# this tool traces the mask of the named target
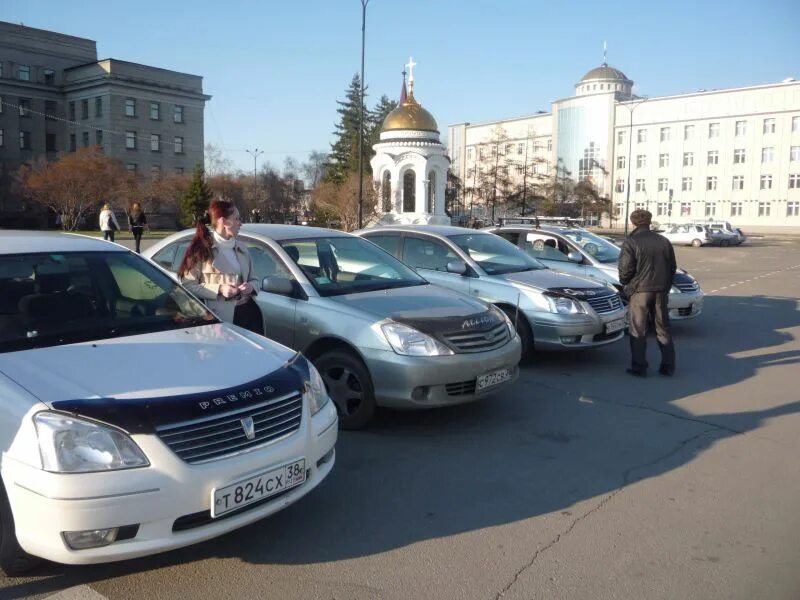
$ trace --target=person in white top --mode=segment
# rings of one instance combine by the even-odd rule
[[[109,203],[105,203],[99,215],[99,224],[100,228],[103,233],[104,240],[109,240],[113,242],[115,241],[115,232],[119,230],[120,228],[119,224],[113,211]]]

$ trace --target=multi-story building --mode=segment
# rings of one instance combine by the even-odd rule
[[[52,161],[61,152],[74,151],[80,147],[98,144],[107,155],[121,160],[129,170],[146,177],[158,176],[163,173],[188,172],[203,161],[203,119],[205,101],[211,98],[203,93],[201,77],[113,59],[98,60],[95,41],[0,21],[0,226],[28,225],[35,211],[28,211],[23,199],[15,193],[12,183],[19,165],[43,156]]]
[[[661,222],[724,218],[743,226],[800,226],[800,82],[790,79],[775,84],[648,98],[632,95],[633,82],[618,70],[605,64],[588,72],[575,86],[575,96],[552,102],[552,112],[480,124],[461,123],[450,126],[448,135],[453,171],[468,189],[481,172],[500,162],[510,164],[508,174],[518,189],[522,176],[531,187],[531,195],[561,177],[593,183],[600,196],[612,199],[611,221],[621,224],[626,212],[645,207]],[[468,207],[471,200],[469,190],[461,202]]]

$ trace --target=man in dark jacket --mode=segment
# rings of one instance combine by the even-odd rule
[[[676,260],[671,242],[661,235],[650,230],[652,214],[645,210],[634,210],[629,219],[635,228],[623,244],[619,260],[619,273],[624,295],[629,299],[629,331],[631,351],[631,367],[626,371],[631,375],[645,377],[648,365],[646,358],[646,339],[649,323],[654,320],[657,338],[661,354],[660,374],[671,377],[675,369],[675,354],[670,331],[668,308],[668,299],[676,269]]]

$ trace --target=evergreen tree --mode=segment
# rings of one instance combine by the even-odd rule
[[[212,194],[205,181],[203,168],[198,165],[194,170],[191,182],[187,191],[182,197],[180,206],[181,210],[180,216],[182,224],[187,227],[194,226],[207,209],[212,198]]]
[[[374,109],[369,114],[369,143],[370,150],[373,145],[380,141],[380,131],[384,121],[390,112],[398,106],[398,101],[390,100],[386,95],[382,95]],[[373,154],[370,151],[370,156]]]
[[[336,140],[331,146],[331,150],[325,176],[325,180],[339,183],[343,183],[349,173],[358,172],[359,116],[360,78],[356,73],[353,78],[346,92],[344,101],[337,101],[338,106],[337,112],[340,116],[339,121],[336,125],[334,133]],[[369,172],[369,159],[372,153],[372,149],[369,145],[369,114],[364,106],[364,122],[363,133],[364,137],[363,152],[365,172]]]

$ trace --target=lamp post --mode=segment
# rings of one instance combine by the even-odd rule
[[[361,66],[359,118],[359,141],[358,145],[359,159],[359,178],[358,201],[358,223],[359,229],[363,227],[363,149],[364,107],[364,76],[365,54],[365,34],[366,10],[369,0],[361,0],[362,8],[362,34],[361,57]]]
[[[246,149],[246,152],[252,156],[254,160],[254,200],[257,205],[258,201],[258,197],[257,192],[258,192],[257,173],[257,157],[265,152],[256,148],[253,150]]]
[[[628,109],[630,115],[629,126],[629,150],[627,159],[628,161],[625,208],[625,219],[624,234],[626,238],[628,236],[629,220],[629,211],[630,189],[631,174],[633,162],[632,159],[632,125],[633,113],[637,107],[644,103],[648,98],[644,96],[620,105]]]

